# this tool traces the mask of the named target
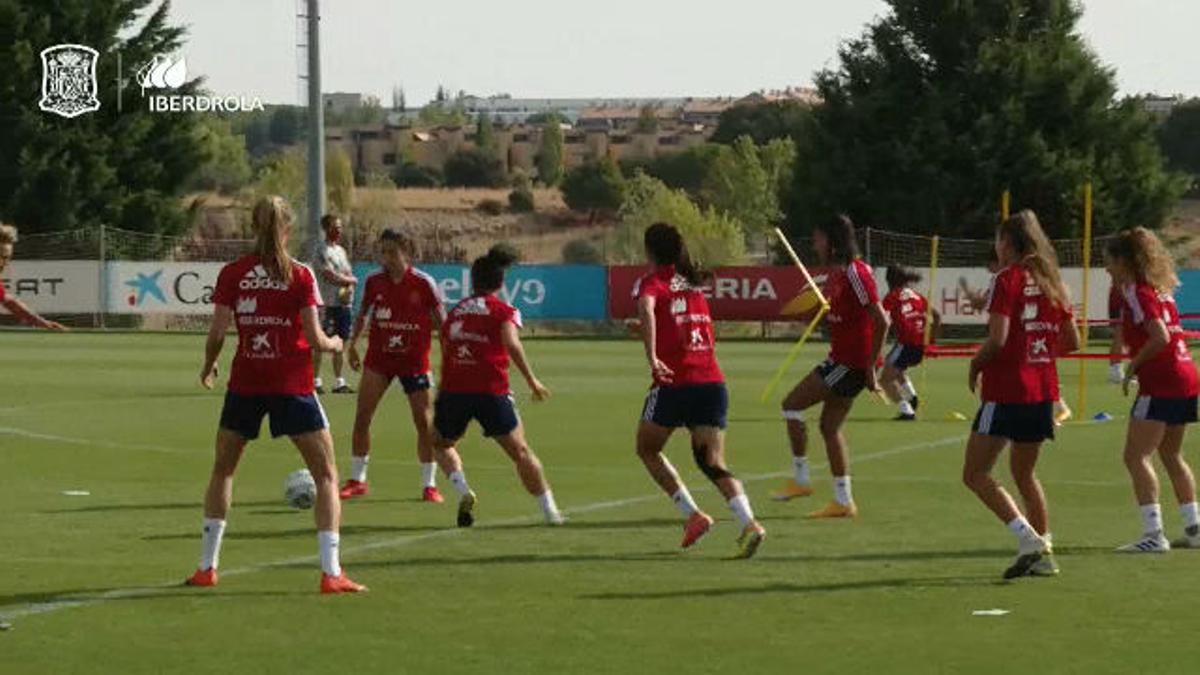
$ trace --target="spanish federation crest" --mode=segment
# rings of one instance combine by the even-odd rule
[[[97,97],[96,67],[99,54],[95,49],[79,44],[61,44],[42,50],[41,55],[43,68],[42,97],[39,103],[39,109],[67,118],[72,118],[100,109],[100,102]]]

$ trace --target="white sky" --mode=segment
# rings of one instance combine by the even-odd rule
[[[523,97],[722,95],[742,95],[757,89],[811,83],[813,72],[833,62],[839,41],[858,34],[864,24],[885,10],[883,0],[740,0],[730,3],[671,0],[609,0],[593,3],[526,0],[417,3],[400,0],[322,0],[323,90],[374,93],[387,105],[393,84],[403,84],[410,107],[429,100],[438,84],[480,95],[504,92]],[[185,52],[190,76],[205,75],[216,94],[255,95],[272,104],[297,102],[296,0],[173,0],[173,18],[191,28]],[[1116,68],[1122,92],[1200,95],[1200,0],[1085,0],[1084,31],[1104,62]]]

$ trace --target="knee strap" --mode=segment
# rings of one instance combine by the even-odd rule
[[[706,477],[715,482],[727,478],[732,478],[733,474],[723,467],[719,467],[710,463],[708,459],[708,447],[702,444],[693,443],[692,447],[694,459],[697,466]]]

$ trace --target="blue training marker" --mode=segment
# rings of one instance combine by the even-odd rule
[[[1113,417],[1108,413],[1104,412],[1100,412],[1095,415],[1093,419],[1098,422],[1105,422],[1112,421]]]

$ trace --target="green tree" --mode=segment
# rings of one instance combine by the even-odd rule
[[[749,135],[757,145],[763,145],[774,139],[790,138],[794,140],[801,139],[811,132],[813,117],[812,107],[797,101],[774,101],[752,105],[736,105],[721,113],[716,130],[710,140],[715,143],[732,144],[738,137]]]
[[[542,134],[540,147],[536,159],[538,176],[542,183],[548,186],[556,186],[563,176],[563,156],[564,138],[560,120],[556,115],[548,117],[542,126]]]
[[[741,262],[745,254],[745,244],[741,226],[735,219],[712,208],[700,209],[683,190],[674,190],[654,178],[640,171],[629,181],[625,202],[619,213],[621,222],[615,234],[614,253],[618,262],[639,263],[644,261],[643,235],[646,229],[655,222],[667,222],[678,228],[682,233],[694,260],[705,267],[713,267]]]
[[[722,154],[728,152],[728,147],[712,143],[694,146],[682,152],[661,155],[649,161],[629,161],[620,163],[625,177],[632,177],[640,170],[664,182],[668,187],[685,190],[694,197],[699,197],[712,167]]]
[[[905,231],[986,237],[998,219],[998,195],[1011,188],[1015,207],[1035,209],[1053,237],[1077,235],[1082,212],[1081,185],[1090,180],[1096,185],[1096,225],[1099,233],[1136,224],[1158,226],[1181,193],[1184,181],[1165,170],[1150,120],[1135,101],[1116,102],[1113,72],[1102,64],[1077,29],[1082,5],[1074,0],[978,0],[969,3],[940,0],[886,0],[892,10],[839,49],[839,66],[816,77],[824,103],[814,111],[814,133],[801,139],[788,212],[790,222],[803,228],[840,210],[861,223]]]
[[[279,195],[285,198],[293,208],[298,210],[304,207],[307,192],[306,155],[300,148],[290,148],[269,158],[261,169],[256,185],[256,193],[260,195]]]
[[[635,129],[637,133],[646,134],[652,134],[657,133],[659,126],[659,122],[657,114],[657,106],[648,103],[641,107]]]
[[[569,208],[576,211],[588,212],[593,220],[598,211],[618,211],[624,200],[625,180],[616,164],[609,157],[597,162],[589,162],[567,172],[562,182],[561,189],[564,200]]]
[[[777,187],[761,161],[759,150],[750,136],[742,136],[735,141],[730,151],[721,154],[713,165],[705,180],[703,190],[704,202],[738,220],[749,234],[761,235],[778,222],[782,215],[777,198]]]
[[[759,154],[762,165],[775,191],[777,203],[780,206],[787,203],[793,181],[797,156],[797,147],[795,142],[791,137],[772,139],[759,148]]]
[[[233,133],[230,122],[216,115],[202,115],[196,130],[207,159],[199,168],[189,185],[190,189],[215,190],[225,193],[233,192],[249,183],[252,173],[244,137]]]
[[[283,105],[273,108],[269,121],[268,136],[271,143],[277,146],[290,146],[296,144],[301,136],[301,130],[304,123],[303,115],[296,106]]]
[[[496,136],[494,122],[485,114],[478,115],[475,145],[478,149],[487,156],[495,160],[499,161],[498,143]]]
[[[1200,99],[1192,99],[1177,106],[1160,127],[1158,131],[1158,139],[1163,152],[1172,168],[1190,174],[1193,180],[1193,189],[1200,187],[1200,151]]]
[[[494,159],[487,156],[478,149],[462,149],[451,155],[444,164],[445,184],[450,187],[501,187],[504,183],[504,176],[499,163]]]
[[[0,113],[0,219],[18,224],[25,233],[96,226],[106,224],[144,232],[180,233],[189,223],[179,198],[206,159],[204,143],[197,129],[200,117],[195,113],[152,114],[140,96],[127,67],[124,106],[118,106],[117,55],[119,51],[127,65],[147,63],[157,54],[178,51],[184,43],[185,29],[169,22],[170,6],[153,0],[96,0],[88,2],[45,2],[38,0],[0,0]],[[39,52],[48,46],[62,43],[82,43],[100,51],[96,67],[100,109],[69,120],[40,110],[42,67]],[[180,93],[198,93],[200,84],[195,80],[183,84]]]
[[[346,152],[341,147],[333,149],[326,153],[324,173],[325,177],[328,207],[332,212],[342,214],[349,214],[353,204],[355,183],[353,170],[350,158]]]
[[[562,259],[565,264],[590,265],[605,263],[602,251],[594,244],[586,239],[574,239],[565,244],[561,252]]]

